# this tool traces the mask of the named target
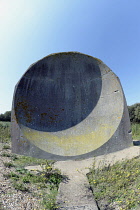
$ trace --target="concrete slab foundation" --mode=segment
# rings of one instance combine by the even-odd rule
[[[59,207],[60,205],[59,209],[69,209],[67,210],[74,209],[80,210],[84,209],[91,210],[89,209],[96,210],[98,209],[95,201],[93,197],[92,191],[91,191],[89,183],[86,176],[88,169],[82,167],[82,164],[81,165],[82,168],[81,169],[78,163],[74,161],[66,162],[68,161],[65,162],[56,164],[61,171],[62,174],[67,176],[69,178],[68,179],[60,184],[57,199],[57,203]]]

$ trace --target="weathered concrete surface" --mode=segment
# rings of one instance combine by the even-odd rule
[[[80,161],[74,161],[78,164],[77,165],[78,172],[81,172],[82,174],[81,169],[87,170],[86,171],[87,174],[88,172],[88,168],[92,167],[93,163],[95,164],[95,168],[102,168],[102,167],[115,164],[117,161],[121,161],[134,158],[140,156],[140,147],[138,146],[133,146],[128,148],[127,148],[116,152],[107,154],[108,155],[103,155],[87,159]],[[27,166],[26,169],[31,170],[42,170],[41,166],[37,165],[39,166]],[[62,164],[66,162],[64,161],[57,161],[54,165],[54,167],[58,167],[57,168],[65,166]],[[70,162],[71,165],[73,165],[73,161],[71,160],[66,161],[69,162]],[[70,170],[71,172],[71,167],[67,170]]]
[[[13,100],[12,117],[12,150],[15,153],[41,158],[60,160],[75,159],[82,159],[114,152],[132,145],[129,117],[126,102],[120,82],[117,76],[100,60],[84,54],[73,52],[66,53],[59,53],[50,55],[30,66],[16,86]]]
[[[74,161],[66,161],[61,164],[56,164],[56,166],[60,169],[62,174],[68,176],[68,180],[63,182],[60,184],[57,199],[57,203],[60,209],[85,209],[90,210],[88,209],[96,210],[98,209],[93,197],[92,191],[91,190],[86,176],[87,170],[84,168],[80,168],[80,164]]]

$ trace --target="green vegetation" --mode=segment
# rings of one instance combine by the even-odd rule
[[[9,168],[14,167],[16,166],[11,162],[4,162],[4,166]]]
[[[17,190],[23,191],[24,192],[28,192],[28,189],[23,183],[15,182],[13,183],[13,187]]]
[[[6,157],[11,157],[11,154],[9,153],[2,153],[1,156]]]
[[[7,150],[10,149],[10,146],[7,144],[3,146],[3,149]]]
[[[8,174],[4,174],[4,177],[9,179],[10,177],[13,181],[13,185],[15,188],[16,189],[23,191],[28,191],[24,189],[28,189],[29,192],[30,187],[28,184],[32,185],[33,184],[37,186],[37,189],[48,189],[46,188],[52,189],[57,191],[58,189],[59,184],[63,178],[58,170],[54,170],[51,164],[47,164],[45,167],[45,170],[40,171],[36,171],[36,173],[35,174],[24,168],[15,168],[15,172],[9,172]],[[51,167],[51,171],[50,169]]]
[[[5,168],[6,167],[15,167],[14,171],[11,171],[8,173],[2,175],[7,179],[11,179],[13,187],[17,190],[23,191],[24,192],[28,192],[32,193],[32,195],[36,197],[40,200],[40,204],[42,205],[44,209],[49,209],[49,210],[57,208],[56,207],[56,197],[58,190],[59,185],[60,183],[64,178],[61,174],[59,170],[53,168],[53,162],[51,161],[44,160],[38,159],[41,164],[41,166],[42,170],[36,170],[30,171],[24,168],[23,166],[28,165],[30,161],[34,164],[36,163],[37,159],[38,158],[33,158],[21,156],[19,156],[19,157],[15,159],[14,164],[12,162],[8,162],[4,163]],[[12,154],[11,157],[12,159]],[[35,162],[32,161],[34,160]],[[21,165],[20,163],[21,160]]]
[[[132,209],[139,210],[140,208],[140,199],[139,201],[140,195],[140,157],[132,159],[121,162],[118,162],[112,166],[105,167],[102,169],[95,169],[95,167],[93,164],[93,168],[90,169],[90,173],[88,174],[88,178],[91,186],[93,190],[94,197],[98,204],[101,210],[102,209],[106,209],[110,210],[113,209],[118,206],[120,210],[125,210]]]
[[[138,124],[134,123],[136,124],[132,123],[131,128],[132,126],[132,138],[135,140],[140,140],[140,124],[136,123]]]
[[[11,157],[15,159],[15,163],[17,167],[19,167],[17,166],[23,167],[31,165],[33,166],[34,165],[45,165],[49,163],[50,163],[50,164],[54,162],[52,161],[48,161],[44,159],[40,159],[27,156],[17,155],[19,156],[14,155],[14,156]]]
[[[42,203],[44,207],[45,205],[45,209],[50,209],[51,210],[58,209],[57,205],[55,203],[55,198],[57,194],[57,191],[56,190],[52,190],[52,194],[48,194],[47,197],[43,192],[42,196],[43,198]]]
[[[7,111],[3,114],[0,114],[0,121],[11,121],[11,111]]]
[[[10,142],[10,122],[0,122],[0,142],[3,143]]]
[[[140,103],[137,103],[131,106],[128,106],[129,115],[130,117],[130,121],[134,123],[140,123]]]

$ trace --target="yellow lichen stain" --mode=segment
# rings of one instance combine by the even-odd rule
[[[22,131],[25,137],[35,145],[41,149],[47,152],[58,155],[68,156],[72,156],[81,155],[92,151],[98,148],[108,141],[112,135],[114,133],[115,129],[113,126],[107,125],[104,124],[94,131],[90,133],[82,135],[72,136],[60,136],[60,137],[50,133],[37,131],[32,129],[28,129],[25,125],[22,129]]]

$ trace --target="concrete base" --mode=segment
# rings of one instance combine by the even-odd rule
[[[79,206],[65,207],[59,208],[59,210],[95,210],[93,209],[97,210],[95,209],[97,208],[92,205],[85,205],[83,206]]]
[[[93,195],[89,185],[89,183],[87,179],[86,174],[88,171],[89,170],[84,167],[83,168],[83,164],[80,165],[79,162],[71,161],[67,162],[63,162],[63,164],[60,164],[60,165],[56,163],[57,168],[59,168],[60,169],[62,174],[67,176],[67,180],[63,182],[60,184],[57,199],[57,203],[59,207],[58,209],[62,209],[73,210],[71,209],[80,210],[98,210],[96,203],[93,198]]]

